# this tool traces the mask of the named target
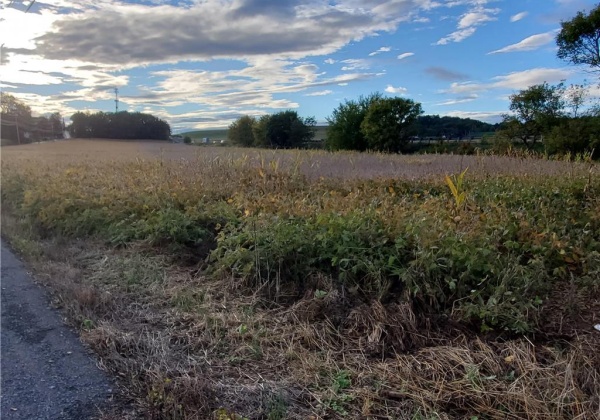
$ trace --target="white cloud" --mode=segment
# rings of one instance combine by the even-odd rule
[[[524,89],[532,85],[545,82],[552,83],[557,83],[567,78],[571,74],[570,70],[563,69],[541,68],[536,68],[518,72],[513,72],[506,75],[494,77],[493,87],[513,89]]]
[[[429,23],[430,21],[430,19],[425,17],[420,17],[412,20],[413,23]]]
[[[460,21],[459,19],[458,29],[463,29],[481,25],[483,23],[496,20],[490,13],[497,13],[497,11],[493,11],[490,9],[482,9],[480,10],[467,13],[461,17]]]
[[[323,63],[330,64],[330,65],[336,63],[336,60],[329,58],[323,61],[325,62]]]
[[[340,62],[348,65],[342,67],[340,70],[345,71],[364,70],[369,69],[370,66],[368,61],[364,59],[345,59],[347,60],[343,60]]]
[[[464,118],[469,118],[493,124],[501,122],[502,117],[507,111],[451,111],[443,114],[443,116],[457,117]]]
[[[529,13],[527,12],[520,12],[510,17],[510,22],[514,22],[513,23],[521,20],[525,18]]]
[[[385,87],[385,92],[395,94],[401,94],[399,95],[406,94],[408,91],[409,90],[403,87],[394,87],[391,85],[387,85],[386,89]]]
[[[397,59],[402,60],[415,55],[415,53],[411,52],[405,52],[407,53],[403,53],[397,56]]]
[[[464,2],[458,1],[448,3],[447,6],[453,6],[465,4],[469,4],[473,6],[473,8],[461,16],[458,22],[457,30],[438,40],[434,45],[445,45],[452,42],[457,43],[462,41],[468,38],[474,34],[479,26],[483,25],[484,23],[497,20],[497,19],[494,15],[499,13],[501,9],[491,9],[482,7],[489,1],[485,0],[476,0]]]
[[[565,79],[571,74],[570,70],[563,69],[543,68],[535,68],[518,72],[513,72],[505,75],[493,77],[491,82],[485,83],[466,82],[462,83],[456,82],[451,84],[449,89],[441,92],[443,93],[464,94],[473,93],[495,89],[504,89],[521,90],[533,85],[546,82],[551,83],[556,83]]]
[[[324,96],[333,93],[333,91],[331,90],[324,90],[322,91],[318,91],[306,94],[304,95],[307,96]]]
[[[477,31],[475,27],[459,30],[452,33],[445,37],[444,37],[437,41],[436,45],[445,45],[451,42],[458,43],[471,36]]]
[[[154,63],[171,63],[183,60],[208,60],[218,58],[245,58],[271,54],[284,59],[298,59],[332,53],[352,41],[359,41],[366,37],[395,30],[401,22],[409,21],[416,11],[432,8],[431,2],[416,0],[367,0],[367,8],[364,1],[344,0],[332,2],[313,1],[305,2],[294,0],[274,2],[239,0],[209,0],[195,1],[183,8],[168,4],[155,5],[124,3],[106,0],[106,4],[100,2],[101,8],[85,0],[77,11],[66,14],[55,14],[52,29],[44,31],[35,41],[35,53],[47,58],[60,59],[73,59],[131,67]],[[206,21],[206,16],[210,16],[210,23],[200,24]]]
[[[391,47],[380,47],[379,49],[373,52],[369,53],[369,56],[374,56],[379,54],[383,52],[387,52],[391,51]]]
[[[555,30],[550,32],[533,35],[526,38],[519,42],[488,53],[488,54],[507,53],[511,52],[530,51],[537,49],[554,41],[555,37]]]

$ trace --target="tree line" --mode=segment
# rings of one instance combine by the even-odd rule
[[[413,124],[418,116],[422,113],[421,105],[408,99],[400,98],[385,98],[380,94],[373,94],[366,98],[361,98],[358,102],[350,101],[341,105],[340,109],[334,111],[334,116],[329,120],[330,124],[327,136],[327,144],[331,149],[378,150],[390,152],[398,152],[411,135]],[[228,140],[235,145],[250,147],[295,148],[305,147],[314,139],[316,122],[313,117],[301,118],[296,111],[287,110],[278,113],[257,118],[246,115],[239,118],[230,125],[228,131]],[[352,121],[341,121],[347,117]],[[339,118],[339,125],[333,120]]]
[[[9,143],[16,144],[27,143],[49,139],[63,138],[64,129],[63,124],[63,119],[60,113],[56,112],[49,115],[36,117],[32,116],[31,108],[13,95],[2,92],[1,97],[0,115],[2,139]]]
[[[316,120],[312,117],[304,118],[300,117],[296,111],[288,110],[269,115],[264,115],[258,118],[246,115],[239,118],[230,125],[228,131],[228,140],[233,144],[245,147],[297,148],[305,147],[308,143],[314,139],[315,133]]]
[[[126,139],[130,140],[139,139],[168,140],[171,133],[171,129],[169,124],[161,119],[152,115],[138,112],[133,112],[121,111],[123,112],[111,113],[100,112],[92,113],[77,112],[71,116],[71,123],[68,128],[69,132],[72,137],[83,138],[95,138]]]

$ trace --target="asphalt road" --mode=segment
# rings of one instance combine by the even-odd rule
[[[15,255],[1,242],[1,310],[0,329],[1,363],[0,418],[5,419],[89,419],[97,417],[102,407],[110,407],[113,385],[110,380],[96,365],[88,351],[84,348],[75,332],[71,330],[63,323],[60,313],[49,306],[49,298],[43,289],[33,281]]]

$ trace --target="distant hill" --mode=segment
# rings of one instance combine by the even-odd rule
[[[213,129],[199,130],[181,133],[179,134],[183,136],[188,136],[193,139],[209,138],[212,140],[220,140],[227,139],[227,133],[228,129],[224,128],[225,129]],[[326,137],[327,126],[317,126],[316,129],[315,140],[325,139]]]
[[[423,115],[418,118],[416,130],[419,136],[423,138],[429,137],[438,138],[444,136],[448,138],[468,138],[472,136],[480,137],[482,133],[489,133],[498,130],[498,124],[491,124],[476,120],[465,118],[434,115]]]
[[[200,139],[208,137],[208,138],[216,140],[223,140],[227,138],[227,131],[226,127],[225,129],[212,129],[192,131],[188,132],[180,133],[180,135],[184,136],[188,136],[193,139]]]

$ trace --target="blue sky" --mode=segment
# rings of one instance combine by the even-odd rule
[[[292,108],[323,123],[340,102],[376,91],[420,101],[426,114],[452,115],[496,122],[508,109],[508,95],[536,83],[580,83],[586,80],[597,83],[595,75],[556,59],[555,37],[562,20],[569,20],[578,10],[590,10],[598,2],[579,0],[204,0],[187,1],[39,0],[25,13],[30,0],[3,0],[0,36],[3,44],[0,80],[3,91],[21,98],[40,114],[58,111],[67,117],[79,110],[114,112],[114,87],[119,89],[119,109],[152,113],[168,121],[175,132],[193,129],[224,127],[244,113],[257,116]],[[592,96],[599,96],[597,87],[592,88]]]

